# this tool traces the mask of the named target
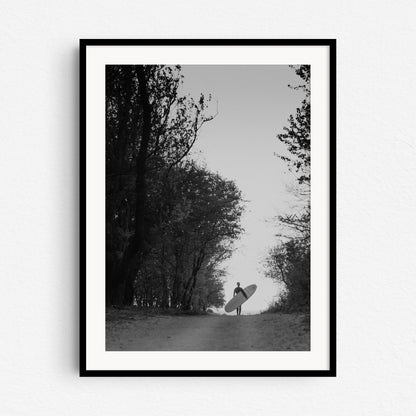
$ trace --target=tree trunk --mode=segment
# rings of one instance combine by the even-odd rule
[[[189,278],[184,291],[182,304],[184,310],[190,310],[191,305],[192,301],[193,292],[196,286],[197,278],[198,273],[202,266],[205,257],[205,253],[201,250],[198,256],[194,258],[191,277]]]
[[[175,256],[175,270],[173,278],[173,289],[171,307],[179,307],[182,296],[183,273],[182,252],[176,251]]]
[[[165,247],[163,243],[162,247],[161,260],[161,266],[162,274],[161,272],[162,290],[162,298],[160,304],[161,308],[169,308],[169,284],[167,275],[165,269]]]

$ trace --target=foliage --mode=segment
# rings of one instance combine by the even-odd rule
[[[293,239],[279,244],[271,249],[266,260],[266,276],[280,283],[284,283],[285,289],[280,295],[277,303],[280,311],[304,310],[309,308],[310,300],[310,248],[309,241],[306,243],[298,239]]]
[[[272,309],[276,311],[284,311],[305,310],[309,309],[310,303],[310,165],[311,161],[310,156],[311,147],[310,138],[310,65],[301,65],[294,68],[296,73],[304,83],[291,88],[303,90],[305,97],[294,115],[290,115],[288,119],[288,126],[284,127],[284,133],[278,134],[278,140],[284,144],[288,155],[279,155],[279,157],[287,163],[289,169],[296,174],[297,186],[293,192],[302,206],[295,212],[277,217],[281,232],[277,236],[281,239],[269,252],[265,262],[265,276],[284,284],[284,289],[277,302]]]
[[[106,303],[116,305],[137,305],[144,308],[171,307],[189,310],[204,309],[210,306],[219,306],[223,303],[221,262],[231,254],[232,243],[241,231],[239,220],[243,209],[240,192],[233,182],[224,179],[193,162],[190,153],[202,126],[214,117],[205,115],[209,100],[202,95],[197,101],[187,96],[179,96],[178,89],[182,79],[179,66],[107,65],[106,70]]]
[[[164,181],[153,181],[153,185],[160,189],[151,189],[156,198],[151,201],[154,205],[149,207],[154,216],[147,221],[153,225],[149,233],[152,247],[137,281],[137,287],[143,287],[137,293],[136,299],[139,304],[144,305],[158,303],[162,306],[178,307],[184,309],[198,308],[203,309],[209,306],[219,306],[223,300],[220,264],[232,254],[232,241],[238,237],[242,230],[239,222],[243,209],[240,192],[232,181],[227,181],[190,161],[171,169],[168,176],[164,175]],[[151,288],[152,296],[150,300],[148,295],[143,298],[144,288]]]
[[[296,74],[301,78],[304,83],[294,87],[290,87],[296,89],[301,89],[305,94],[305,98],[303,99],[300,107],[296,109],[296,115],[289,115],[288,126],[284,127],[284,133],[278,134],[278,138],[285,146],[290,154],[289,156],[279,155],[297,175],[297,179],[300,184],[305,183],[310,183],[310,154],[311,150],[310,133],[310,80],[311,70],[309,65],[301,65],[295,68]]]

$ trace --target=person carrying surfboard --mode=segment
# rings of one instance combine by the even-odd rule
[[[246,299],[248,299],[248,297],[245,292],[240,286],[240,282],[237,282],[237,286],[234,290],[233,295],[233,297],[237,296],[240,292],[243,294]],[[241,315],[241,304],[240,306],[236,308],[236,311],[237,315]]]

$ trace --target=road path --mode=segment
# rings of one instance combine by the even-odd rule
[[[303,314],[272,314],[231,316],[227,315],[203,315],[199,316],[177,315],[147,315],[123,311],[107,314],[106,337],[106,349],[112,351],[228,351],[304,351],[310,349],[310,336],[307,316]]]

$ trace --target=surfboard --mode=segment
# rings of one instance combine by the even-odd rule
[[[250,298],[255,292],[257,288],[257,285],[253,284],[244,288],[244,292],[245,292],[247,296],[247,300],[245,297],[242,292],[240,292],[229,301],[225,306],[225,310],[227,313],[231,312],[240,306]]]

